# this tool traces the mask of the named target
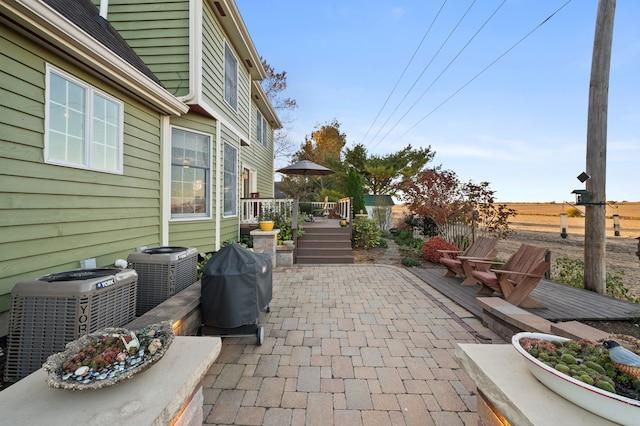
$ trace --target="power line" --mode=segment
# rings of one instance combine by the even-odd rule
[[[416,56],[418,52],[435,23],[447,2],[447,0],[444,0],[441,6],[424,35],[423,36],[420,42],[414,51],[409,61],[405,67],[385,101],[372,122],[367,131],[362,139],[362,143],[365,141],[369,133],[379,117],[404,76],[406,72]]]
[[[458,52],[440,73],[407,110],[386,133],[373,147],[377,146],[381,141],[385,139],[408,114],[419,102],[458,58],[462,53],[476,37],[493,18],[506,2],[508,0],[503,0],[502,2],[484,22],[462,48]]]
[[[399,140],[416,127],[423,121],[454,97],[487,70],[500,60],[542,26],[573,0],[568,0],[548,17],[530,31],[513,45],[494,60],[448,97],[444,100],[412,126],[397,138],[393,141],[395,142]]]
[[[379,128],[375,135],[372,138],[373,141],[379,134],[389,121],[393,115],[411,92],[416,85],[429,67],[442,50],[469,12],[476,2],[478,0],[473,0],[465,12],[460,18],[454,27],[443,42],[419,75],[414,81],[410,88],[409,88],[385,121]]]

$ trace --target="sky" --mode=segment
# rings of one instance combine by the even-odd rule
[[[316,127],[336,119],[346,135],[347,147],[362,143],[370,154],[383,155],[397,152],[410,144],[413,148],[430,146],[436,157],[429,165],[454,171],[462,182],[489,182],[498,202],[575,202],[574,189],[585,189],[576,176],[586,170],[587,123],[591,67],[598,0],[417,0],[395,1],[361,0],[235,0],[258,53],[279,72],[286,71],[288,87],[283,95],[297,100],[298,108],[291,113],[292,122],[286,127],[296,149]],[[609,84],[606,180],[607,201],[640,201],[638,180],[640,153],[640,25],[640,2],[636,0],[617,0]]]

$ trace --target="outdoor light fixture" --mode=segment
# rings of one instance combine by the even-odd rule
[[[576,194],[576,205],[592,206],[595,205],[601,205],[604,203],[592,203],[590,200],[590,194],[588,190],[584,189],[577,189],[573,191],[572,190],[572,194]],[[582,184],[591,178],[586,172],[582,172],[577,178]]]
[[[578,177],[577,175],[578,180],[582,183],[583,183],[587,180],[591,178],[586,172],[582,172]]]

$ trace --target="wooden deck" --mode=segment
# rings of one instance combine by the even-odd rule
[[[630,320],[640,317],[640,305],[601,295],[596,293],[543,279],[530,295],[543,303],[548,309],[524,309],[538,316],[553,322],[574,320],[597,321]],[[434,288],[478,317],[482,316],[481,308],[476,303],[477,291],[481,286],[461,286],[462,278],[454,277],[444,277],[445,269],[441,268],[409,268],[410,271]]]

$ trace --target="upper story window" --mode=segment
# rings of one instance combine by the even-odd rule
[[[258,109],[256,109],[256,137],[258,141],[266,148],[268,148],[268,126],[266,121]]]
[[[233,216],[237,215],[238,194],[238,156],[237,149],[225,141],[224,145],[223,160],[223,183],[224,187],[223,194],[223,200],[224,216]]]
[[[238,62],[229,45],[225,42],[224,75],[224,100],[235,110],[237,110],[238,100]]]
[[[45,162],[50,163],[105,172],[123,174],[123,103],[80,80],[60,70],[47,65],[46,74],[45,154]]]
[[[173,127],[171,133],[171,218],[210,217],[210,172],[211,156],[210,152],[211,136]]]

